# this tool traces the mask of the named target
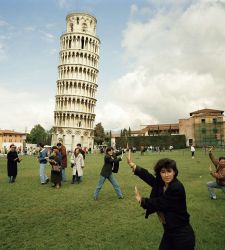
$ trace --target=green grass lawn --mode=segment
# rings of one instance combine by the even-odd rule
[[[50,183],[46,185],[39,185],[39,166],[36,158],[32,156],[23,156],[23,160],[20,164],[16,183],[11,184],[7,182],[5,157],[0,157],[0,249],[118,249],[148,249],[153,250],[158,249],[163,230],[155,214],[146,219],[144,217],[145,212],[134,199],[134,188],[136,184],[143,196],[149,196],[150,188],[133,174],[124,159],[121,164],[119,172],[116,176],[125,198],[121,200],[117,199],[116,194],[108,180],[104,185],[98,201],[93,201],[93,193],[95,189],[103,162],[103,155],[87,155],[85,163],[84,179],[81,184],[70,185],[71,177],[71,167],[67,168],[66,172],[68,181],[64,183],[60,190],[52,188]],[[191,222],[196,234],[197,244],[196,249],[207,250],[225,250],[225,194],[220,190],[216,190],[218,200],[209,200],[206,182],[214,179],[207,173],[210,160],[203,150],[197,150],[195,159],[191,159],[189,150],[180,150],[175,152],[149,153],[141,157],[139,152],[133,154],[133,158],[136,163],[152,171],[153,164],[160,158],[168,157],[177,160],[179,172],[178,178],[182,181],[186,189],[188,210],[191,216]],[[225,155],[225,152],[216,151],[215,156]],[[50,176],[49,165],[47,171]]]

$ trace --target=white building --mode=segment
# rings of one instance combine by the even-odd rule
[[[81,143],[82,147],[93,148],[94,128],[95,114],[97,82],[98,71],[99,53],[100,41],[96,35],[96,25],[97,21],[95,17],[86,13],[72,13],[66,16],[66,32],[60,38],[60,63],[58,68],[57,92],[56,96],[54,116],[54,130],[52,138],[52,144],[56,144],[59,138],[62,138],[67,150],[73,150],[76,146],[77,143]]]

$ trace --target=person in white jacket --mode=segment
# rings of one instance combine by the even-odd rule
[[[81,178],[83,175],[84,162],[83,155],[81,153],[79,148],[75,148],[74,153],[72,153],[71,158],[71,167],[73,168],[72,171],[72,180],[71,184],[74,184],[75,182],[80,183],[81,179]]]

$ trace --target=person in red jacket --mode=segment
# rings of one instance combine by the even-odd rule
[[[65,183],[66,179],[66,175],[65,170],[67,167],[67,154],[66,147],[61,143],[63,142],[59,142],[58,144],[57,142],[57,146],[61,155],[62,159],[61,168],[62,166],[62,181],[64,181]]]
[[[225,157],[219,157],[219,159],[217,159],[213,156],[212,152],[213,148],[210,148],[209,151],[209,156],[216,169],[214,172],[211,167],[211,165],[209,169],[211,175],[217,180],[215,181],[211,181],[207,183],[207,186],[209,193],[210,198],[214,200],[217,198],[215,192],[214,193],[214,188],[221,189],[225,194]]]

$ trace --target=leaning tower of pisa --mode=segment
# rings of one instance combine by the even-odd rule
[[[72,13],[66,16],[66,31],[60,38],[60,60],[58,68],[57,93],[55,99],[54,124],[52,139],[52,144],[56,144],[59,138],[62,138],[67,150],[72,150],[76,147],[77,143],[81,143],[83,147],[93,148],[94,130],[95,112],[97,83],[100,41],[96,35],[96,27],[97,21],[95,17],[86,13]]]

